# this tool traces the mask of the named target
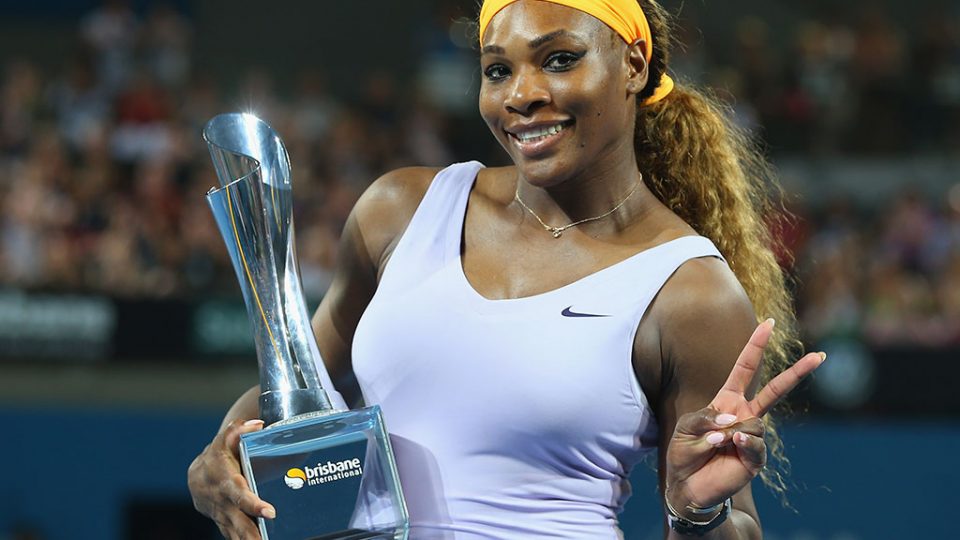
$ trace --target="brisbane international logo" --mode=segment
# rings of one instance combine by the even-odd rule
[[[313,486],[353,477],[361,476],[363,472],[360,458],[354,458],[336,462],[328,461],[324,463],[318,463],[316,467],[292,468],[287,471],[284,477],[284,482],[290,489],[298,490],[305,486]]]
[[[296,490],[300,489],[306,484],[306,476],[303,470],[296,468],[290,468],[287,472],[284,478],[285,484],[290,488]]]

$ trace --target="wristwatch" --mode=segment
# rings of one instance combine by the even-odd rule
[[[716,528],[726,521],[731,511],[731,501],[728,497],[722,504],[721,512],[708,521],[704,522],[693,521],[679,515],[671,506],[665,497],[665,504],[667,512],[668,523],[671,529],[681,534],[697,536],[702,536],[708,532]]]

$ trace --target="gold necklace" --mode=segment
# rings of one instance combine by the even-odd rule
[[[519,188],[520,184],[518,180],[515,196],[515,200],[527,211],[543,226],[546,231],[551,233],[554,238],[560,238],[565,230],[587,222],[598,220],[606,217],[612,214],[625,204],[628,199],[633,195],[643,181],[642,173],[640,173],[640,178],[634,187],[618,204],[608,211],[600,215],[583,219],[569,223],[569,224],[557,227],[553,227],[548,225],[529,207],[521,200],[519,193]]]

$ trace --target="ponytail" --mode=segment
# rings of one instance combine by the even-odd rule
[[[678,84],[663,100],[648,106],[639,105],[653,90],[650,84],[638,97],[635,143],[638,166],[655,196],[701,235],[711,239],[727,261],[752,302],[759,321],[772,317],[778,325],[767,347],[760,373],[760,387],[791,364],[800,347],[795,317],[785,275],[775,256],[777,246],[768,226],[784,218],[782,210],[771,201],[770,191],[779,196],[779,188],[771,167],[747,135],[731,122],[731,115],[716,99],[688,86]],[[639,0],[648,19],[656,46],[648,68],[650,81],[658,81],[667,64],[671,39],[669,14],[653,0]],[[790,469],[774,422],[769,415],[764,420],[772,461],[759,475],[766,485],[783,497],[786,487],[781,472]]]

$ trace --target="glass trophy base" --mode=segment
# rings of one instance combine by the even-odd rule
[[[380,408],[372,407],[321,415],[307,414],[241,437],[241,457],[245,475],[253,491],[276,508],[276,519],[258,519],[263,540],[316,540],[389,538],[402,539],[407,537],[408,517]]]

